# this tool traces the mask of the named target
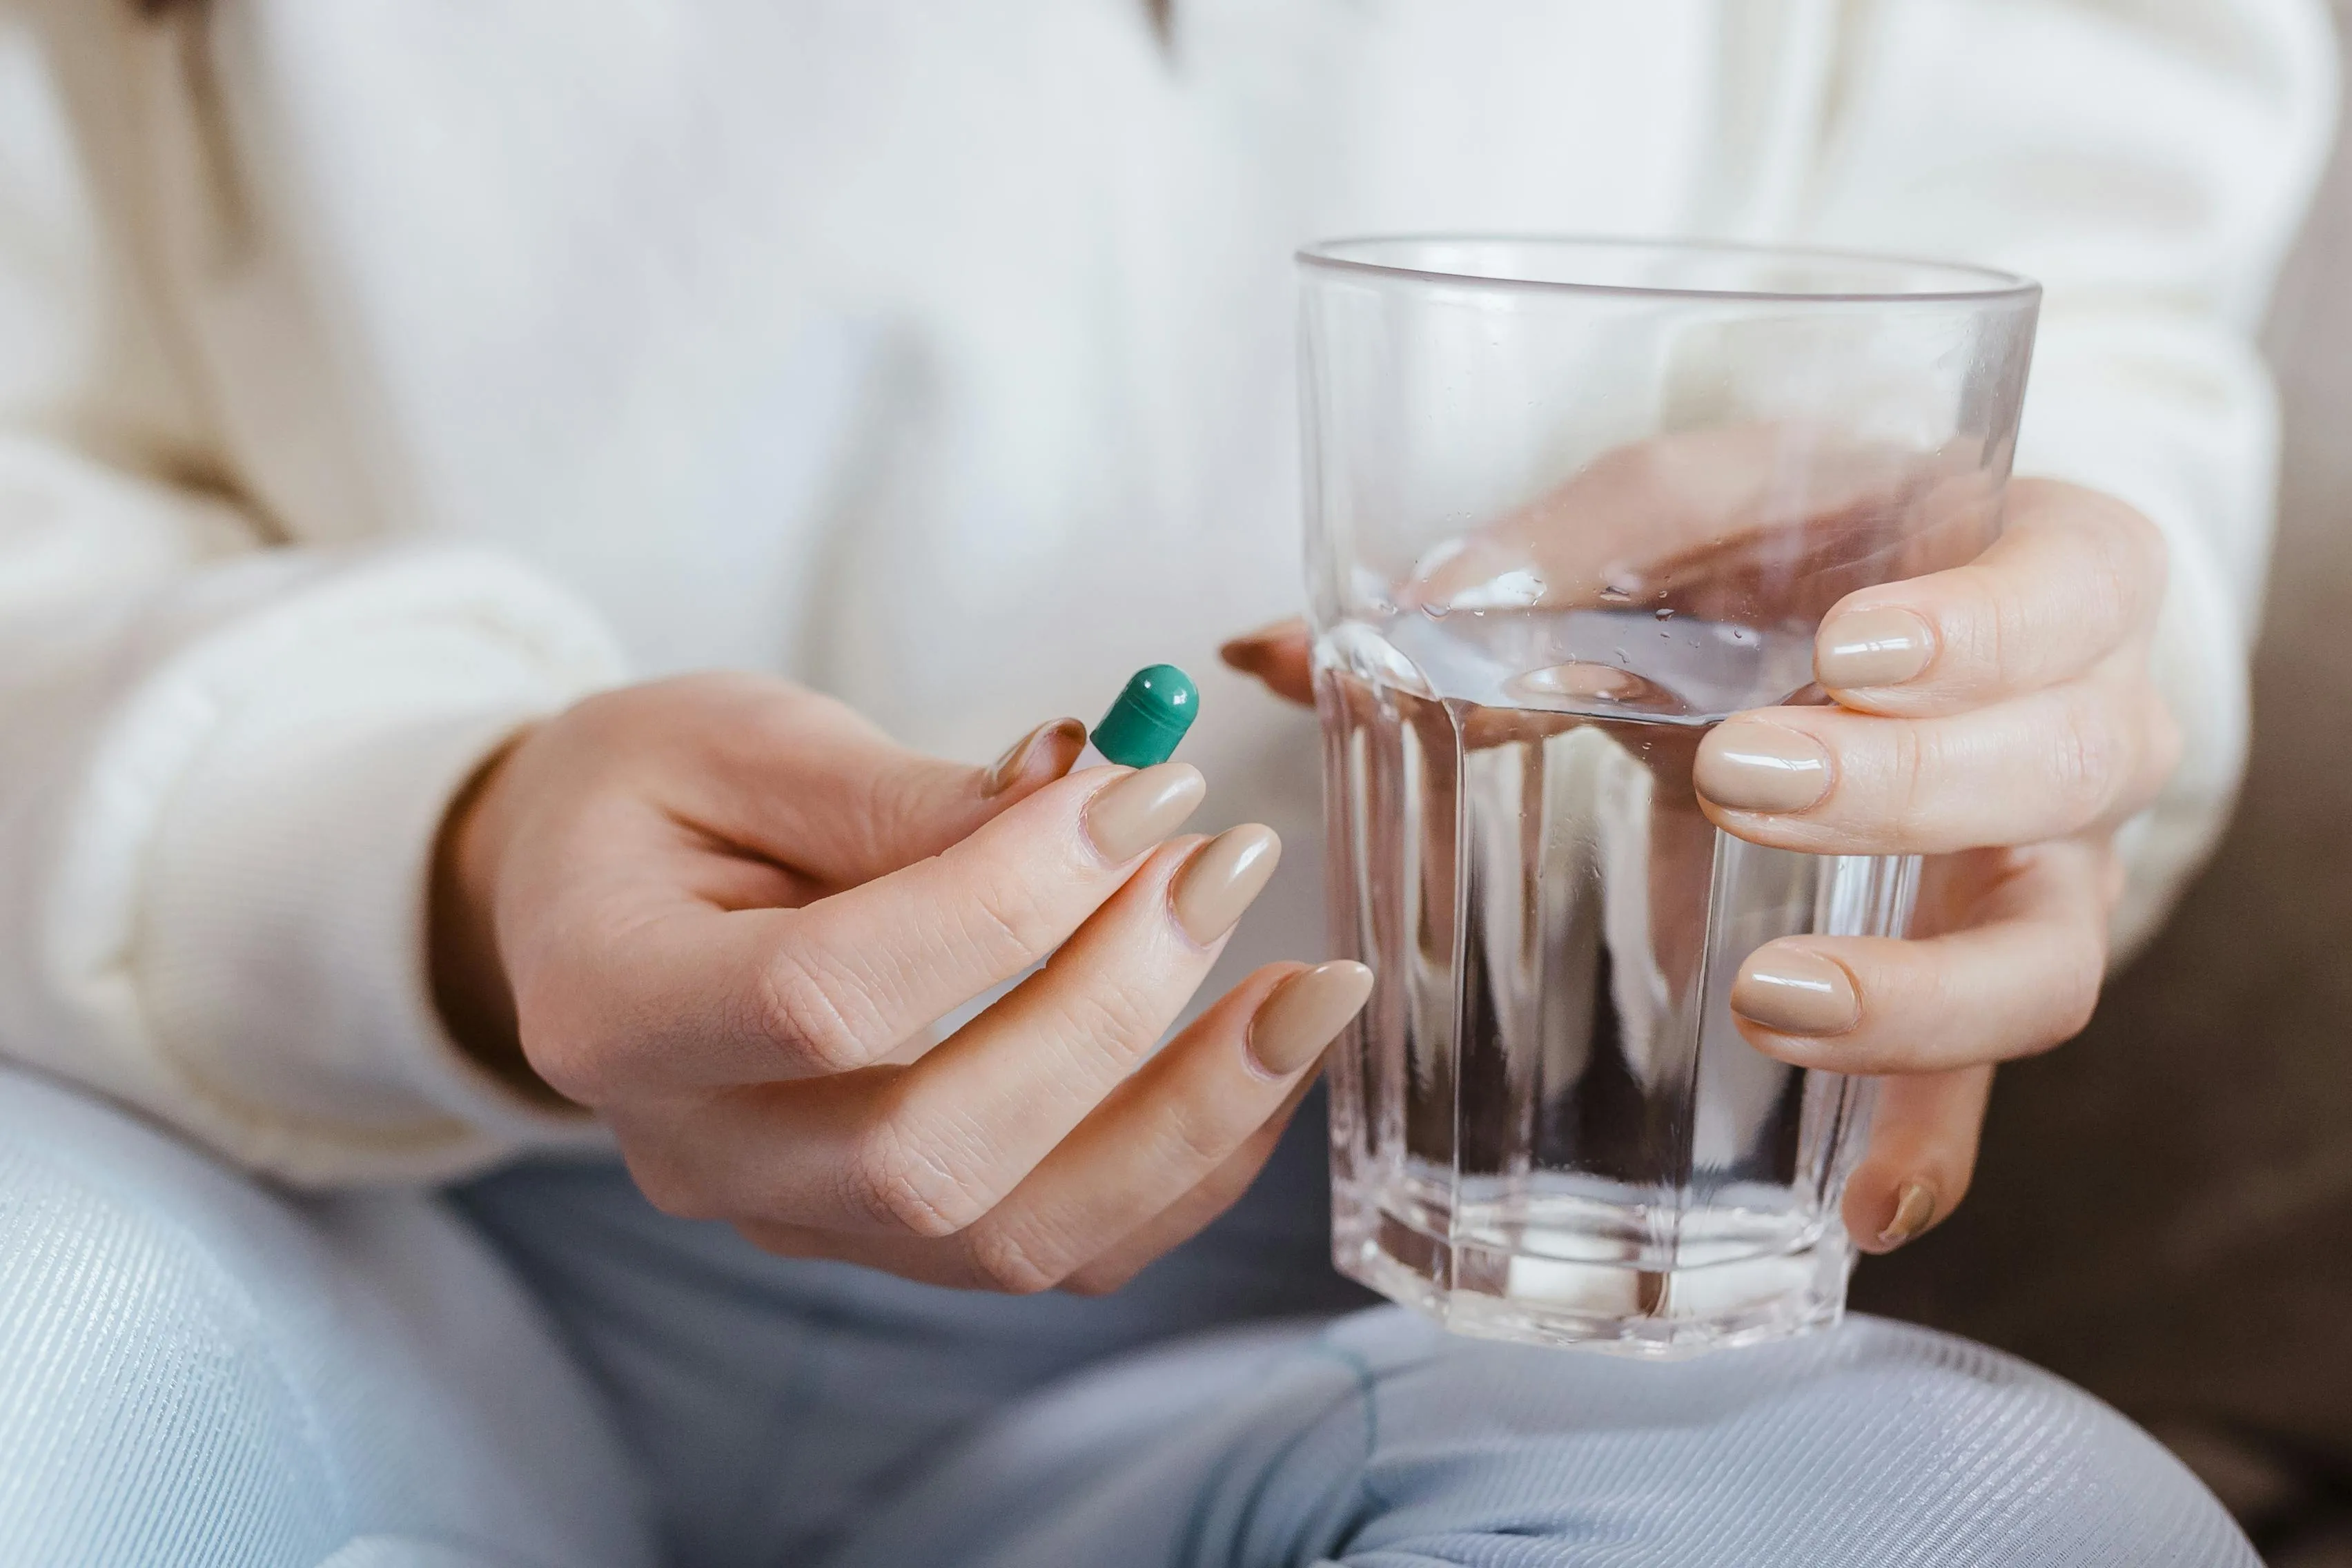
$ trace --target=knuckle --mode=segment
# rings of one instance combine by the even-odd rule
[[[959,913],[964,937],[973,949],[996,963],[1023,963],[1047,950],[1058,934],[1042,890],[1026,879],[1009,875],[982,875],[973,882],[972,896]]]
[[[2059,1033],[2053,1044],[2077,1036],[2088,1026],[2100,1001],[2105,981],[2106,954],[2104,932],[2095,924],[2085,921],[2065,963],[2056,990],[2062,1003],[2058,1017]]]
[[[2115,802],[2119,780],[2120,738],[2104,703],[2079,697],[2066,704],[2055,742],[2049,752],[2050,785],[2054,798],[2073,823],[2079,825],[2097,818]]]
[[[1157,1039],[1160,1031],[1150,993],[1137,980],[1120,979],[1078,990],[1060,1004],[1060,1021],[1069,1038],[1098,1044],[1113,1043],[1139,1048]]]
[[[938,808],[919,777],[897,769],[884,769],[869,776],[863,784],[861,809],[852,815],[848,830],[858,837],[857,850],[866,864],[887,864],[904,858],[892,852],[895,846],[922,842],[936,833]]]
[[[1950,640],[1963,665],[1979,679],[2006,684],[2017,679],[2017,651],[2026,639],[2020,635],[2018,606],[2001,592],[1990,568],[1972,563],[1952,572],[1954,596],[1950,611],[1938,618],[1938,633]]]
[[[614,1068],[606,1053],[587,1039],[569,1030],[551,1029],[540,1026],[527,1014],[520,1021],[520,1047],[525,1062],[537,1076],[558,1094],[578,1105],[594,1107],[607,1103],[615,1094]]]
[[[1886,826],[1903,835],[1915,832],[1930,804],[1937,768],[1936,748],[1919,725],[1906,721],[1893,721],[1885,724],[1884,783]]]
[[[822,1074],[836,1074],[865,1066],[873,1055],[855,988],[822,961],[803,953],[774,958],[763,970],[758,1000],[760,1030],[789,1059]]]
[[[2098,632],[2104,642],[2118,642],[2141,617],[2140,589],[2144,573],[2141,558],[2130,533],[2116,531],[2104,537],[2082,582],[2074,587],[2072,613]]]
[[[1213,1118],[1181,1100],[1171,1106],[1167,1113],[1165,1136],[1177,1163],[1189,1172],[1215,1167],[1234,1152],[1234,1142]]]
[[[2045,947],[2047,967],[2038,971],[2023,1022],[2012,1026],[2021,1035],[2019,1055],[2033,1055],[2051,1049],[2078,1036],[2090,1024],[2102,997],[2105,975],[2106,949],[2104,929],[2095,916],[2088,912],[2049,938]]]
[[[900,1109],[882,1114],[857,1140],[844,1168],[845,1200],[851,1212],[863,1214],[882,1227],[935,1240],[964,1231],[985,1215],[990,1205],[984,1196],[926,1149],[926,1142],[910,1131],[908,1116]]]
[[[704,1220],[721,1217],[721,1208],[679,1160],[650,1148],[624,1146],[625,1161],[633,1181],[646,1199],[656,1210],[669,1217],[685,1220]]]
[[[2169,570],[2169,547],[2161,529],[2137,509],[2109,498],[2106,508],[2113,521],[2109,548],[2116,579],[2123,591],[2122,604],[2131,621],[2137,623],[2154,617],[2160,605]]]
[[[728,673],[685,678],[705,683],[717,702],[723,705],[734,732],[755,754],[767,756],[805,750],[814,731],[863,733],[871,729],[848,705],[833,697],[800,685],[763,677]]]
[[[1010,1226],[982,1226],[971,1232],[966,1251],[972,1269],[987,1289],[1009,1295],[1033,1295],[1050,1290],[1064,1280],[1068,1269],[1056,1264],[1048,1254]]]

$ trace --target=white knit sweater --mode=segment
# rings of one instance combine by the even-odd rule
[[[2324,17],[2314,0],[1187,0],[1163,51],[1139,0],[220,0],[151,24],[125,0],[0,1],[0,1051],[132,1101],[241,1161],[302,1184],[429,1178],[579,1133],[470,1071],[439,1030],[424,984],[421,905],[430,837],[453,788],[510,727],[601,684],[692,665],[770,667],[842,693],[908,742],[978,761],[1057,711],[1092,718],[1126,669],[1170,658],[1204,676],[1206,718],[1187,753],[1212,775],[1213,813],[1274,821],[1293,854],[1230,963],[1316,951],[1318,802],[1311,721],[1213,671],[1219,637],[1291,609],[1297,594],[1289,249],[1328,233],[1461,228],[1783,237],[1998,262],[2049,285],[2021,468],[2102,485],[2158,520],[2176,552],[2162,671],[2192,741],[2182,774],[2136,837],[2130,930],[2155,921],[2225,811],[2245,746],[2243,670],[2269,531],[2274,419],[2249,335],[2320,156],[2334,101]]]

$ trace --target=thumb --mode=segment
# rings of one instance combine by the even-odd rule
[[[1007,808],[1068,773],[1086,742],[1087,730],[1076,719],[1055,719],[1023,734],[991,765],[977,767],[930,757],[900,745],[837,701],[779,685],[751,692],[749,703],[709,719],[726,731],[706,753],[713,764],[700,774],[690,816],[712,836],[835,889],[861,884],[943,851]]]
[[[916,753],[880,738],[837,752],[824,771],[835,774],[827,804],[812,812],[813,841],[798,859],[803,868],[838,888],[857,885],[934,856],[961,841],[997,815],[1066,774],[1087,744],[1087,728],[1073,717],[1041,723],[1013,742],[993,763],[979,769]]]

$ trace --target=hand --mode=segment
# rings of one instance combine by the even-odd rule
[[[1755,843],[1816,853],[1928,856],[1911,940],[1807,936],[1768,942],[1744,963],[1730,998],[1742,1032],[1762,1051],[1799,1066],[1886,1077],[1870,1148],[1847,1189],[1845,1223],[1865,1251],[1891,1250],[1948,1215],[1968,1190],[1993,1063],[2048,1048],[2079,1032],[2095,1005],[2105,964],[2107,920],[2123,881],[2111,843],[2115,828],[2152,799],[2179,758],[2179,731],[2150,680],[2149,650],[2166,565],[2155,527],[2122,503],[2072,485],[2027,479],[2008,487],[2006,531],[1968,565],[1842,594],[1816,636],[1816,677],[1835,705],[1783,707],[1739,715],[1717,727],[1700,748],[1696,777],[1706,816],[1726,831]],[[1226,660],[1296,700],[1312,700],[1308,644],[1295,623],[1229,644]]]
[[[651,1202],[680,1216],[726,1219],[770,1251],[856,1261],[927,1282],[1013,1291],[1110,1289],[1204,1225],[1247,1186],[1307,1087],[1319,1054],[1369,994],[1370,973],[1357,963],[1262,967],[1156,1054],[1152,1052],[1272,872],[1280,846],[1264,826],[1171,838],[1205,794],[1199,773],[1183,764],[1066,775],[1085,738],[1075,720],[1040,727],[985,772],[906,752],[839,704],[775,680],[701,676],[597,696],[521,737],[450,812],[437,857],[432,934],[436,990],[453,1034],[506,1077],[601,1113]],[[931,1022],[1044,960],[1044,967],[935,1047],[923,1051]]]
[[[1931,455],[1846,441],[1788,424],[1749,424],[1669,433],[1606,450],[1562,484],[1422,562],[1400,596],[1410,605],[1453,608],[1596,607],[1628,602],[1706,619],[1758,624],[1759,616],[1813,623],[1844,594],[1869,584],[1906,577],[1974,557],[1990,541],[1999,520],[1999,489],[1962,448]]]

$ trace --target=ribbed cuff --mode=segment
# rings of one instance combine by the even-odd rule
[[[432,1002],[426,952],[426,906],[432,851],[446,808],[477,767],[519,727],[618,677],[618,658],[585,611],[509,564],[474,557],[408,562],[274,607],[143,696],[145,772],[159,784],[128,960],[147,1036],[173,1088],[167,1114],[245,1163],[303,1185],[430,1180],[467,1173],[520,1149],[600,1143],[593,1120],[526,1100],[472,1062],[451,1041]]]

